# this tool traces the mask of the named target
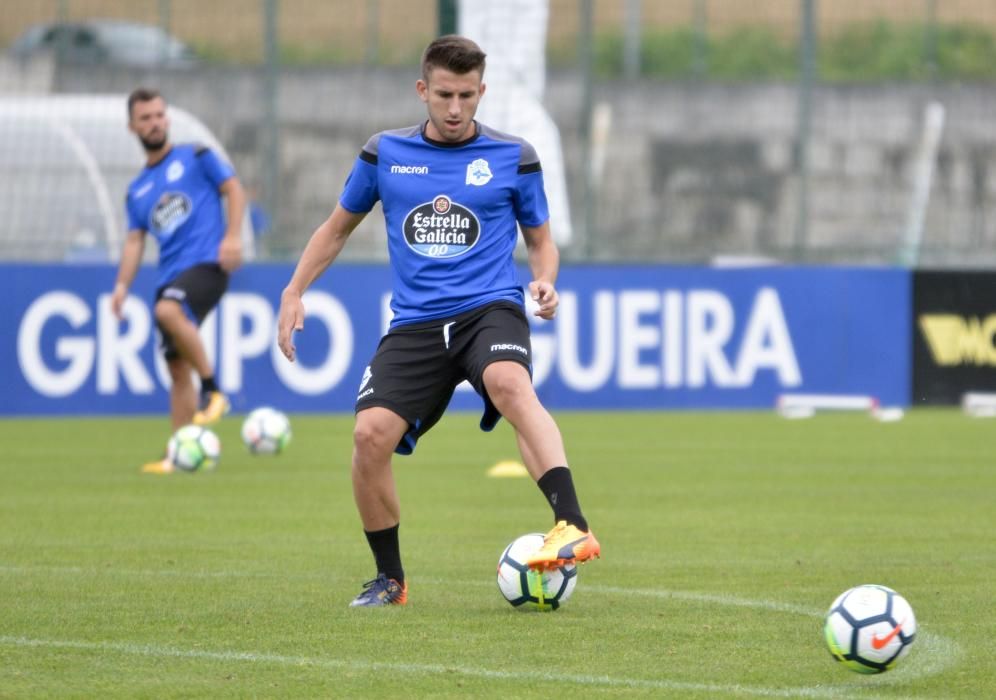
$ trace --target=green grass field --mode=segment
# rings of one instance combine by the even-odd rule
[[[992,423],[955,412],[917,410],[898,423],[880,424],[863,415],[823,415],[789,422],[770,413],[565,413],[557,416],[566,439],[582,504],[603,546],[603,559],[581,567],[574,598],[555,613],[523,613],[503,602],[494,581],[497,556],[515,536],[551,526],[548,506],[530,479],[487,479],[490,464],[517,456],[508,426],[483,435],[471,414],[450,414],[422,443],[414,456],[395,460],[403,507],[402,543],[410,589],[408,607],[375,610],[346,607],[374,570],[352,501],[349,477],[352,417],[293,416],[295,438],[286,455],[252,458],[238,441],[239,417],[229,417],[216,429],[225,446],[221,464],[213,474],[141,475],[136,467],[161,449],[165,419],[0,420],[0,697],[548,697],[553,696],[957,698],[990,698],[996,685],[993,603],[996,590],[996,470]],[[921,627],[910,654],[895,671],[867,678],[833,662],[821,637],[822,614],[839,592],[862,582],[890,585],[911,601]]]

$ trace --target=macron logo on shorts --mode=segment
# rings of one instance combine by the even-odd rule
[[[186,296],[185,290],[173,287],[168,287],[163,292],[161,296],[164,298],[180,301],[184,300]]]
[[[511,350],[522,354],[528,357],[528,351],[523,347],[515,344],[505,343],[500,344],[494,344],[490,347],[491,352],[497,352]]]

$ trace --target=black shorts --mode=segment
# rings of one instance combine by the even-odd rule
[[[203,320],[218,303],[227,288],[229,276],[217,263],[202,263],[187,269],[172,281],[159,288],[156,293],[155,301],[162,299],[172,299],[179,303],[188,317],[199,327]],[[162,349],[167,360],[178,358],[179,354],[171,338],[162,327],[157,324],[162,336]]]
[[[484,401],[485,406],[480,425],[483,430],[491,431],[501,417],[488,396],[483,383],[483,371],[490,363],[501,360],[517,361],[531,372],[531,349],[529,325],[523,309],[514,303],[498,301],[453,317],[392,329],[382,338],[374,357],[364,373],[355,406],[356,411],[376,406],[388,408],[408,422],[410,428],[394,450],[399,454],[412,454],[419,437],[428,431],[443,415],[457,385],[467,379]]]

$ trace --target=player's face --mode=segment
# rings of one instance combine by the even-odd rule
[[[473,119],[486,87],[482,80],[480,71],[475,70],[464,74],[458,74],[439,67],[430,70],[428,81],[422,79],[418,80],[416,86],[420,97],[427,106],[429,122],[425,133],[432,139],[447,142],[459,142],[472,136],[474,127]]]
[[[138,138],[147,151],[156,151],[164,147],[168,140],[169,119],[166,115],[166,103],[160,96],[152,100],[141,102],[137,102],[133,105],[129,125],[130,129]]]

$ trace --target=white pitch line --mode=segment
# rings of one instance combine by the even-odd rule
[[[122,654],[160,658],[176,658],[228,662],[262,663],[297,667],[308,666],[320,669],[385,672],[415,675],[451,675],[455,673],[471,677],[517,681],[533,681],[586,686],[618,687],[651,690],[673,690],[714,694],[723,693],[771,697],[839,698],[842,688],[804,688],[790,689],[757,687],[734,684],[697,683],[677,681],[523,671],[508,671],[453,665],[373,662],[328,658],[319,658],[224,650],[216,651],[183,649],[167,646],[113,642],[87,642],[68,640],[52,640],[7,636],[0,636],[0,645],[34,648],[69,649],[104,653],[113,652]]]
[[[880,686],[891,686],[938,674],[959,662],[963,650],[957,642],[949,638],[926,632],[921,624],[917,633],[916,646],[911,649],[913,654],[904,659],[894,671],[866,677],[863,682]],[[661,589],[629,589],[595,585],[586,585],[586,590],[613,594],[684,600],[730,606],[764,609],[811,617],[822,618],[826,611],[773,601],[747,599],[725,595]],[[846,693],[859,692],[862,688],[847,688]],[[834,689],[838,692],[844,692],[843,687]]]
[[[666,599],[675,599],[709,603],[725,606],[765,609],[792,614],[809,616],[822,617],[824,613],[807,607],[773,601],[747,599],[721,594],[713,594],[685,591],[661,589],[630,589],[592,584],[586,584],[585,588],[592,591],[613,594]]]
[[[583,685],[751,695],[762,697],[787,697],[836,698],[843,694],[862,693],[863,698],[870,687],[846,686],[776,688],[659,680],[492,670],[479,668],[425,664],[400,664],[286,656],[252,652],[184,650],[171,647],[106,642],[94,643],[65,640],[42,640],[8,636],[0,638],[0,644],[90,650],[105,650],[138,655],[315,666],[325,668],[347,668],[355,670],[384,670],[421,675],[455,673],[476,677],[548,681]],[[921,625],[914,654],[889,673],[863,678],[865,683],[879,688],[938,674],[955,664],[962,654],[962,649],[954,640],[926,632]],[[822,617],[825,612],[808,607],[774,601],[749,599],[728,595],[664,589],[637,589],[591,584],[584,589],[596,593],[682,600],[726,606],[763,609],[810,617]],[[244,577],[313,579],[334,577],[315,575],[310,576],[228,571],[125,570],[106,568],[23,566],[0,565],[0,572],[27,573],[40,570],[71,575],[90,574],[208,578]],[[486,585],[483,581],[459,581],[419,578],[419,584],[475,586]]]

